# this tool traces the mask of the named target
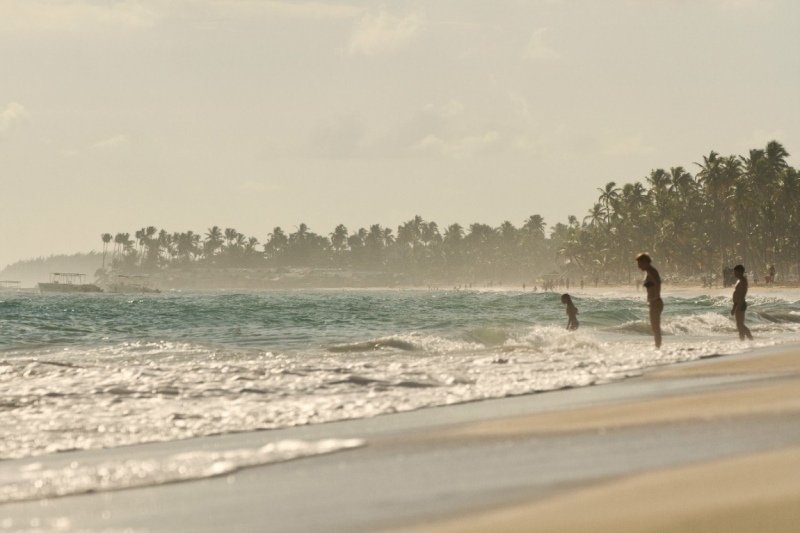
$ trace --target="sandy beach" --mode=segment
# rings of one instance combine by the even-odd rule
[[[342,422],[109,449],[71,452],[0,463],[0,480],[14,480],[34,470],[57,471],[77,462],[83,465],[170,458],[190,452],[221,452],[254,448],[288,440],[361,439],[366,445],[350,450],[241,469],[215,477],[129,489],[7,503],[0,507],[0,531],[71,531],[200,532],[204,531],[457,532],[500,531],[796,531],[800,506],[800,354],[797,345],[652,369],[635,378],[604,385],[450,406]]]
[[[492,532],[555,532],[588,531],[604,532],[709,531],[743,532],[750,531],[796,531],[800,520],[800,446],[775,451],[748,454],[686,466],[648,471],[569,490],[556,496],[418,527],[392,530],[398,532],[441,533]],[[742,375],[753,377],[770,375],[765,381],[727,390],[665,398],[478,423],[454,429],[452,433],[464,436],[537,435],[556,432],[611,431],[631,426],[689,423],[693,421],[736,424],[748,417],[777,417],[800,413],[800,351],[792,350],[776,354],[730,358],[673,367],[648,373],[644,379],[653,380]]]

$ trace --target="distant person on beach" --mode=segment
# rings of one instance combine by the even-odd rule
[[[753,341],[753,337],[749,329],[744,323],[747,306],[745,299],[748,289],[748,280],[744,274],[745,270],[743,265],[736,265],[734,268],[734,275],[738,280],[733,295],[733,307],[730,314],[735,317],[737,329],[739,334],[740,340],[748,339]]]
[[[774,264],[772,264],[769,269],[769,283],[774,285],[775,281],[776,271]]]
[[[573,303],[569,294],[562,294],[561,298],[561,302],[566,305],[566,313],[568,317],[567,330],[577,330],[579,326],[579,323],[577,319],[578,309]]]
[[[653,332],[656,347],[660,349],[662,338],[660,324],[660,320],[663,309],[663,301],[660,296],[661,284],[661,279],[657,270],[652,266],[650,257],[645,253],[640,253],[636,258],[638,268],[647,273],[643,285],[647,291],[647,297],[651,327]]]

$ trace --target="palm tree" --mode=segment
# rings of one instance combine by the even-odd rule
[[[172,259],[178,258],[179,256],[178,248],[181,237],[180,232],[173,232],[170,238],[169,254]]]
[[[397,240],[398,244],[406,246],[412,247],[415,240],[414,233],[414,229],[410,223],[406,222],[398,227],[398,235]]]
[[[740,176],[734,183],[729,200],[731,206],[733,210],[737,228],[739,229],[740,237],[740,253],[743,263],[747,264],[749,255],[750,243],[750,221],[752,214],[752,207],[754,203],[754,196],[749,182],[745,176]]]
[[[158,232],[157,228],[154,226],[148,226],[145,230],[142,240],[143,242],[143,254],[140,263],[146,262],[152,266],[156,265],[158,261],[159,251],[159,244],[156,236]]]
[[[136,242],[137,246],[136,250],[139,261],[141,262],[142,252],[144,248],[144,243],[146,228],[142,228],[136,231],[134,235]]]
[[[695,183],[692,175],[681,166],[670,168],[670,192],[677,194],[680,200],[687,201],[694,189]]]
[[[580,225],[576,216],[572,215],[568,215],[568,222],[570,227],[574,228],[578,228],[581,226]]]
[[[127,241],[129,234],[125,233],[117,233],[114,238],[116,259],[119,259],[122,253]]]
[[[708,157],[703,156],[703,163],[695,163],[700,169],[697,175],[697,181],[702,190],[705,206],[708,213],[708,218],[705,222],[709,232],[714,235],[716,239],[711,239],[708,244],[709,252],[709,263],[713,265],[714,248],[718,248],[721,263],[719,267],[720,272],[727,264],[727,253],[726,236],[728,232],[729,220],[726,199],[729,190],[732,185],[729,172],[726,172],[726,159],[720,157],[715,151],[711,151]]]
[[[600,192],[599,203],[603,204],[606,224],[610,222],[610,217],[612,212],[611,207],[618,196],[620,189],[616,188],[616,183],[612,181],[606,184],[605,188],[600,188],[596,189]]]
[[[445,262],[449,267],[451,271],[459,272],[463,264],[463,243],[465,232],[463,227],[459,223],[455,223],[448,226],[445,231],[443,237],[443,249]]]
[[[527,218],[523,224],[522,229],[528,233],[538,238],[544,239],[545,235],[545,231],[546,225],[544,218],[537,214],[534,214]]]
[[[591,226],[598,226],[603,223],[605,213],[602,205],[596,202],[590,210],[589,209],[589,214],[584,218],[584,222],[588,220]]]
[[[786,159],[790,155],[783,146],[782,144],[774,140],[768,143],[764,152],[770,168],[776,174],[786,169],[788,166]]]
[[[347,243],[348,231],[344,224],[339,224],[330,235],[330,239],[333,250],[337,253],[341,253],[345,247]]]
[[[194,232],[190,230],[179,234],[177,248],[178,256],[183,259],[184,262],[189,263],[192,259],[199,251],[200,239],[200,235],[194,233]]]
[[[293,234],[290,235],[294,236],[298,240],[304,240],[309,234],[309,228],[305,223],[301,223],[300,225],[296,227],[297,231]]]
[[[261,256],[261,252],[258,252],[259,240],[255,237],[249,237],[243,244],[242,255],[243,253],[245,265],[254,266],[258,264],[258,261]],[[242,236],[242,240],[244,240],[244,236]]]
[[[651,188],[654,192],[659,192],[668,189],[671,181],[668,173],[663,169],[658,169],[651,171],[651,174],[645,180],[650,184]]]
[[[384,236],[384,228],[379,224],[374,224],[370,226],[369,230],[364,239],[366,261],[374,268],[375,268],[382,263],[383,252],[385,247]]]
[[[108,243],[112,242],[112,234],[108,233],[101,234],[101,239],[103,243],[103,250],[102,269],[105,270],[105,260]]]
[[[122,247],[124,252],[129,254],[136,251],[135,246],[136,242],[130,238],[130,233],[122,233]]]
[[[238,232],[233,228],[226,228],[224,231],[224,235],[227,246],[230,247],[235,239],[237,238]]]
[[[347,243],[350,249],[359,249],[365,245],[365,240],[368,235],[366,228],[361,228],[357,231],[352,233],[348,238]]]
[[[508,243],[513,244],[516,239],[517,234],[517,230],[515,226],[509,221],[504,221],[498,229],[500,235],[504,241]]]
[[[207,230],[205,237],[205,247],[208,251],[207,255],[212,256],[223,246],[223,234],[221,229],[215,225]]]
[[[288,243],[288,238],[284,232],[280,227],[275,227],[269,235],[269,239],[267,243],[263,245],[264,250],[268,257],[277,259],[277,257],[285,248]]]
[[[395,237],[392,235],[393,231],[391,228],[387,227],[383,229],[383,238],[384,246],[388,247],[395,243]]]
[[[384,246],[384,241],[383,237],[384,233],[384,228],[379,224],[374,224],[370,226],[369,231],[365,239],[365,244],[369,246],[373,246],[381,248]]]
[[[457,243],[464,239],[464,229],[459,223],[455,223],[447,227],[444,234],[444,242],[450,244]]]
[[[162,229],[159,233],[157,238],[158,248],[158,254],[159,258],[162,262],[166,259],[165,255],[167,254],[170,240],[171,236],[166,230]],[[162,250],[164,251],[164,255],[162,255]]]
[[[420,229],[420,239],[423,244],[427,246],[441,242],[442,239],[438,229],[438,226],[436,222],[431,221],[429,222],[423,222]]]

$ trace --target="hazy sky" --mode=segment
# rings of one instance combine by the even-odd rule
[[[302,221],[321,234],[342,222],[352,230],[374,223],[393,226],[417,214],[442,225],[478,221],[496,225],[508,219],[517,225],[536,212],[551,225],[573,213],[582,218],[606,181],[640,181],[653,168],[692,164],[713,149],[725,155],[743,153],[774,138],[785,144],[796,167],[800,150],[800,3],[796,0],[462,0],[317,2],[242,0],[164,0],[94,1],[0,0],[0,269],[9,262],[43,254],[101,249],[100,232],[132,232],[148,224],[174,231],[205,232],[210,225],[233,228],[264,241],[274,225],[291,232]]]

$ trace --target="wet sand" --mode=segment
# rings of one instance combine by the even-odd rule
[[[397,533],[526,533],[530,532],[559,533],[590,531],[594,533],[672,532],[693,533],[724,532],[728,533],[777,532],[794,533],[800,524],[800,447],[791,449],[765,453],[646,473],[598,484],[544,500],[464,517],[427,526],[393,530]]]
[[[479,402],[344,422],[111,449],[56,454],[35,459],[46,468],[60,468],[74,460],[82,463],[164,457],[183,452],[250,448],[285,439],[364,438],[368,446],[350,451],[240,470],[232,475],[189,482],[0,505],[0,531],[66,531],[205,532],[220,531],[341,532],[382,531],[418,533],[565,531],[633,532],[638,531],[796,531],[800,499],[800,351],[796,346],[652,369],[640,377],[606,385]],[[8,479],[35,460],[0,462],[0,479]]]
[[[656,470],[603,481],[549,498],[537,499],[527,503],[464,516],[419,527],[392,529],[395,533],[562,532],[588,531],[612,533],[678,531],[689,533],[716,531],[733,533],[759,531],[795,533],[800,525],[800,446],[786,449],[706,462],[695,465]],[[514,435],[578,431],[606,431],[637,425],[681,424],[701,420],[736,424],[746,417],[767,417],[800,412],[800,351],[794,350],[765,356],[728,358],[688,365],[678,365],[648,373],[644,379],[651,380],[717,376],[773,374],[769,382],[718,392],[682,395],[675,397],[471,424],[450,431],[461,436]]]

